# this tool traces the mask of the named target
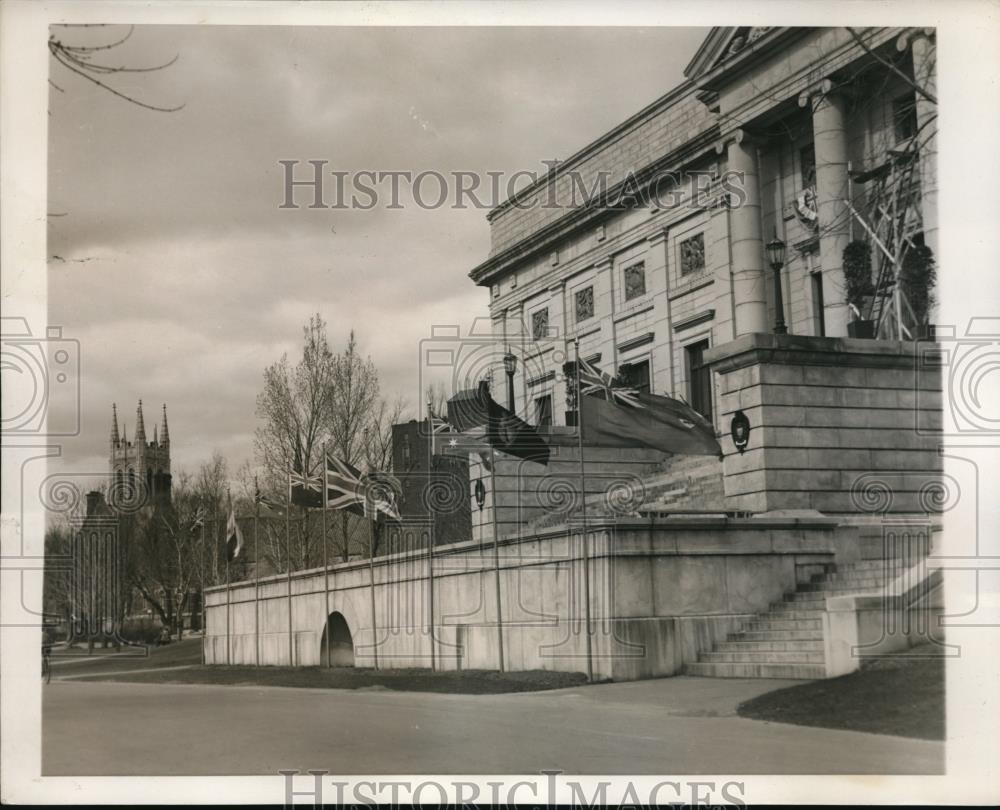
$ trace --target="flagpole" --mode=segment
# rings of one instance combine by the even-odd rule
[[[375,582],[374,579],[374,556],[375,532],[377,515],[373,514],[369,522],[370,532],[369,564],[370,572],[370,596],[373,640],[372,641],[374,667],[377,671],[379,668],[377,648],[378,644],[378,629],[376,611]],[[368,493],[365,492],[366,510],[369,500]],[[374,510],[374,503],[372,507]]]
[[[582,392],[580,384],[580,371],[579,338],[575,338],[574,342],[575,352],[575,362],[574,366],[575,376],[577,415],[578,445],[581,485],[581,506],[582,542],[584,577],[585,626],[586,634],[586,660],[588,681],[593,681],[592,640],[591,631],[590,577],[589,570],[589,545],[586,506],[586,481],[583,437]]]
[[[205,603],[205,524],[208,520],[207,515],[203,513],[200,528],[201,559],[200,572],[201,595],[200,598],[201,622],[202,627],[203,641],[201,652],[201,664],[205,665],[205,645],[207,641],[207,633]]]
[[[429,636],[432,670],[436,670],[436,651],[434,613],[434,558],[435,510],[429,507],[430,517],[430,525],[428,541],[428,592],[429,614]],[[430,450],[429,459],[429,470],[433,475],[434,465],[434,421],[431,401],[429,399],[427,405]]]
[[[259,511],[260,507],[259,494],[259,490],[256,477],[255,475],[254,526],[254,537],[255,597],[254,601],[255,607],[255,666],[260,667],[260,644],[259,621]]]
[[[497,507],[497,493],[495,469],[496,468],[495,451],[492,441],[493,437],[493,431],[491,426],[490,447],[492,503],[493,542],[494,550],[494,572],[497,622],[499,671],[504,673],[504,656],[503,633],[501,602],[501,590],[499,560],[499,537]]]
[[[226,661],[227,665],[231,665],[231,630],[230,611],[231,605],[230,582],[230,565],[228,549],[228,536],[225,541],[226,545],[225,551],[226,555],[226,591],[227,595],[226,610]],[[232,510],[231,497],[227,490],[227,498],[229,502],[230,512],[232,515]]]
[[[286,519],[286,559],[287,567],[286,574],[288,606],[287,611],[289,666],[294,666],[294,644],[292,626],[292,600],[291,577],[292,560],[291,559],[291,538],[290,536],[291,524],[290,514],[291,510],[291,474],[289,471],[289,479],[288,500],[287,507],[285,511]]]
[[[329,669],[332,665],[332,641],[329,622],[330,610],[329,597],[330,593],[328,552],[327,547],[327,520],[328,494],[327,471],[328,467],[326,442],[322,447],[323,456],[322,469],[322,499],[323,503],[321,527],[323,550],[324,580],[324,604],[325,608],[324,631],[326,638],[326,665]]]

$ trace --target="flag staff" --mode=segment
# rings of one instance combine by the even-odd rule
[[[323,458],[322,487],[322,511],[321,530],[323,550],[324,582],[324,604],[325,608],[324,631],[326,638],[326,667],[332,667],[332,641],[329,622],[330,610],[329,598],[330,592],[328,551],[327,546],[327,510],[328,506],[327,447],[325,441],[322,446]]]
[[[203,640],[201,652],[201,664],[205,665],[205,647],[207,640],[207,634],[205,602],[205,524],[208,519],[204,512],[200,515],[200,540],[201,550],[200,581],[201,587],[200,602],[201,620]]]
[[[582,392],[580,382],[580,373],[579,338],[574,339],[575,359],[574,370],[576,393],[578,447],[581,484],[581,511],[584,587],[586,646],[587,681],[593,681],[590,588],[589,559],[589,545],[586,506],[586,481],[583,437]]]
[[[428,542],[428,596],[429,618],[429,635],[432,670],[436,670],[436,650],[434,616],[435,611],[434,604],[434,555],[435,513],[432,503],[429,502],[430,524]],[[430,473],[434,471],[434,417],[430,398],[427,405],[430,453],[428,461]]]
[[[291,472],[289,472],[288,503],[285,511],[286,537],[286,558],[287,566],[286,575],[288,604],[287,611],[289,666],[294,666],[294,644],[292,626],[292,603],[291,570],[292,566],[291,553],[291,520],[290,516],[291,508]]]
[[[374,510],[374,505],[372,501],[371,506],[373,513],[369,523],[370,533],[369,556],[370,584],[370,595],[372,626],[372,645],[374,668],[379,669],[377,648],[378,644],[378,629],[376,611],[376,604],[374,572],[375,537],[377,514]],[[365,496],[366,512],[369,505],[369,494],[366,490]]]
[[[231,664],[231,635],[230,609],[231,605],[230,582],[230,565],[228,549],[228,539],[227,537],[226,560],[226,643],[226,661],[227,665]],[[232,513],[232,507],[231,496],[227,488],[227,498],[229,505],[231,515]]]
[[[254,593],[255,618],[254,627],[255,655],[255,666],[260,667],[260,643],[259,620],[259,515],[260,504],[258,483],[255,475],[254,482],[255,491],[254,506],[254,527],[253,531],[254,547],[255,586]]]

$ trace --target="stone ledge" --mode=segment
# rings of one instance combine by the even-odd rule
[[[798,335],[780,335],[765,333],[752,333],[707,350],[703,362],[712,366],[714,371],[723,373],[753,365],[772,363],[845,367],[865,367],[917,369],[919,357],[918,349],[922,342],[887,340],[875,340],[841,337],[821,337]],[[940,373],[940,367],[927,368],[927,373]]]

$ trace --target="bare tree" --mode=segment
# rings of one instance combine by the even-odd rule
[[[154,111],[174,112],[183,108],[183,104],[172,107],[165,107],[144,102],[113,87],[106,81],[108,77],[120,74],[150,73],[165,69],[177,61],[177,55],[168,61],[157,65],[142,67],[128,67],[124,65],[105,64],[103,59],[131,38],[135,27],[131,26],[125,35],[107,42],[99,42],[95,44],[82,44],[81,29],[108,27],[103,25],[55,24],[47,44],[54,61],[67,70],[81,77],[111,94],[137,106]],[[67,41],[66,35],[70,32],[76,32],[76,41]],[[49,84],[59,92],[65,91],[50,78]]]
[[[447,408],[448,394],[445,385],[441,380],[428,385],[425,394],[425,404],[429,406],[434,417],[446,418],[447,413]]]

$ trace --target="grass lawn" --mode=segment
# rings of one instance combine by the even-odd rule
[[[738,715],[748,718],[801,725],[843,729],[943,741],[945,734],[945,693],[944,660],[939,648],[926,645],[912,649],[907,653],[878,658],[864,664],[859,671],[841,677],[816,681],[770,692],[740,704]]]
[[[498,673],[494,671],[470,670],[459,672],[436,672],[424,669],[394,669],[299,667],[203,666],[199,664],[183,669],[143,672],[104,672],[78,680],[121,681],[151,683],[281,686],[286,687],[348,689],[378,689],[465,694],[491,694],[543,690],[575,686],[586,683],[586,676],[581,673],[534,671]]]
[[[160,647],[150,646],[123,647],[121,652],[117,653],[112,649],[95,649],[95,657],[89,657],[85,646],[69,651],[59,648],[54,649],[52,656],[54,677],[103,672],[119,672],[125,670],[200,664],[202,643],[201,637],[196,637]]]

